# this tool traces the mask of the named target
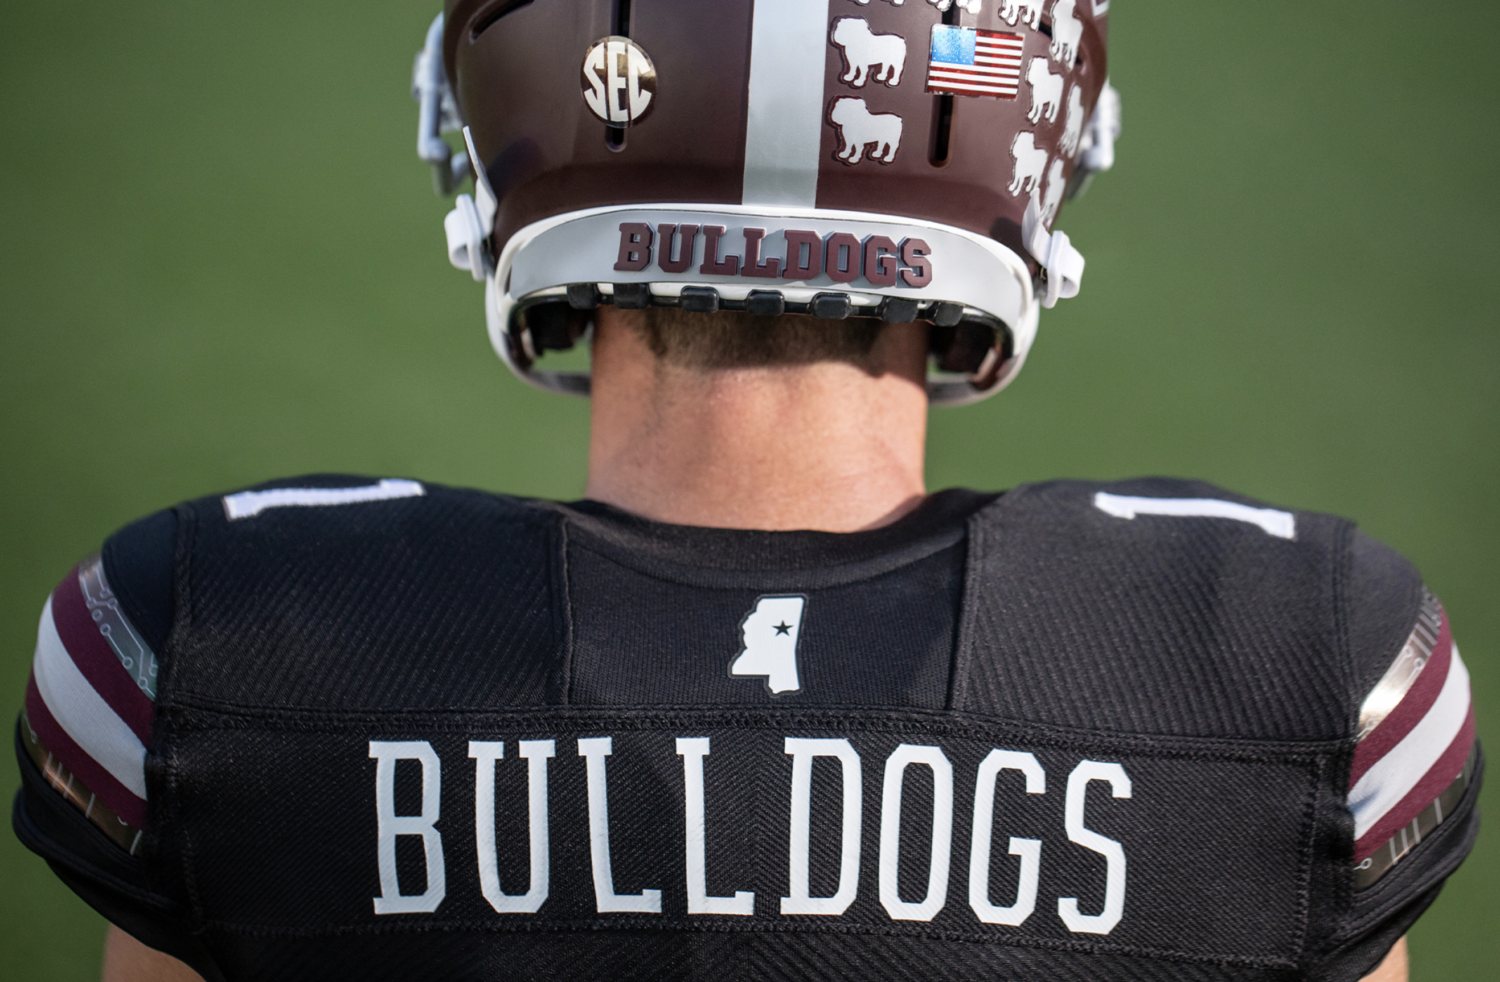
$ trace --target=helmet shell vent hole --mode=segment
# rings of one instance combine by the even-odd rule
[[[948,163],[952,116],[954,108],[954,97],[950,95],[934,95],[936,104],[934,115],[933,135],[929,159],[932,166],[941,167]]]
[[[613,34],[618,37],[629,38],[631,23],[631,0],[615,0],[613,14]],[[605,143],[607,148],[615,153],[626,149],[627,137],[626,127],[605,125]]]
[[[949,157],[949,145],[951,130],[951,121],[954,108],[954,99],[952,95],[936,95],[935,100],[934,121],[929,159],[933,167],[940,167],[946,165]],[[941,24],[953,26],[959,23],[962,10],[960,4],[954,4],[942,11]]]
[[[477,41],[481,35],[506,15],[531,4],[534,0],[501,0],[487,9],[482,11],[471,21],[470,36],[470,42]]]

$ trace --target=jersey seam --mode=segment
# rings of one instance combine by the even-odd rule
[[[709,589],[757,589],[780,580],[793,581],[819,589],[857,584],[892,574],[952,547],[963,540],[962,529],[952,529],[944,533],[934,534],[922,541],[869,557],[833,565],[807,568],[787,567],[764,569],[719,569],[711,567],[690,567],[633,556],[603,540],[591,542],[582,537],[572,541],[572,546],[612,563],[647,577],[681,585]]]
[[[572,933],[610,931],[637,931],[656,933],[666,928],[702,933],[856,935],[930,939],[1004,947],[1121,955],[1204,964],[1278,968],[1292,968],[1296,961],[1273,955],[1235,955],[1215,952],[1197,953],[1168,948],[1043,938],[993,938],[973,932],[935,930],[917,927],[796,923],[732,924],[690,921],[685,918],[662,918],[652,921],[626,915],[619,920],[530,921],[512,924],[488,920],[461,920],[415,924],[361,924],[309,929],[275,926],[246,925],[231,921],[207,920],[204,926],[243,936],[282,937],[312,937],[334,935],[367,935],[412,934],[477,930],[500,934],[531,933]]]
[[[1305,796],[1302,839],[1297,877],[1298,886],[1296,896],[1297,910],[1294,922],[1296,926],[1292,940],[1292,946],[1297,955],[1297,961],[1301,962],[1306,953],[1312,914],[1311,898],[1313,889],[1312,882],[1315,864],[1315,845],[1318,838],[1318,809],[1319,799],[1329,758],[1320,758],[1309,768],[1311,783]]]
[[[948,710],[856,704],[790,708],[699,705],[591,706],[536,706],[501,708],[330,710],[234,704],[188,696],[172,705],[173,715],[240,717],[250,726],[279,721],[327,726],[377,725],[392,720],[418,719],[436,726],[460,716],[455,725],[477,718],[497,720],[526,720],[552,718],[581,722],[607,716],[612,724],[638,729],[640,725],[665,722],[682,715],[713,716],[729,720],[779,725],[808,717],[829,729],[859,729],[871,721],[866,715],[856,723],[849,721],[852,714],[871,714],[883,721],[901,724],[1006,732],[1018,739],[1045,739],[1060,745],[1105,742],[1169,751],[1179,747],[1211,747],[1214,754],[1251,755],[1335,756],[1348,748],[1342,739],[1276,740],[1169,734],[1138,734],[1122,731],[1078,729],[963,710]]]
[[[1333,594],[1332,615],[1335,644],[1339,657],[1337,662],[1345,697],[1344,726],[1346,749],[1339,757],[1336,773],[1332,776],[1335,804],[1346,809],[1350,769],[1352,765],[1360,696],[1356,691],[1353,645],[1349,629],[1349,580],[1352,573],[1353,552],[1352,548],[1353,524],[1341,521],[1334,543],[1334,554],[1330,572],[1330,588]],[[1341,922],[1351,913],[1354,899],[1352,862],[1339,862],[1332,874],[1334,902],[1332,910],[1340,913],[1329,913],[1327,930],[1335,939],[1341,932]],[[1352,828],[1341,826],[1337,834],[1352,846]]]
[[[1000,738],[1022,742],[1030,746],[1063,749],[1093,748],[1163,759],[1321,768],[1321,762],[1338,755],[1338,746],[1293,745],[1271,748],[1192,746],[1185,741],[1173,747],[1094,734],[1066,735],[1022,731],[977,721],[960,723],[895,718],[850,720],[844,711],[829,712],[813,719],[785,716],[759,717],[746,714],[701,712],[695,714],[713,718],[696,720],[650,715],[623,718],[612,711],[607,719],[593,719],[594,711],[577,710],[567,716],[545,712],[491,717],[487,720],[423,720],[423,726],[433,733],[462,734],[509,724],[532,727],[539,723],[552,723],[558,732],[570,734],[612,730],[616,732],[638,732],[658,728],[666,732],[691,724],[780,731],[798,725],[822,731],[901,733],[940,733],[951,738]],[[384,721],[315,719],[247,720],[237,726],[232,721],[191,719],[192,711],[180,711],[172,729],[199,733],[248,731],[338,734],[363,731]]]
[[[183,506],[180,510],[178,549],[175,565],[177,603],[169,636],[168,651],[161,669],[156,717],[169,721],[166,727],[154,727],[152,755],[161,761],[163,781],[168,792],[166,800],[158,804],[158,813],[171,816],[165,827],[175,830],[174,834],[180,843],[180,868],[192,924],[196,930],[208,921],[194,871],[194,849],[188,826],[177,813],[179,776],[175,756],[169,747],[170,707],[175,699],[176,653],[183,648],[192,626],[192,569],[197,533],[198,516],[195,507]]]
[[[174,585],[174,608],[160,659],[156,706],[168,704],[172,701],[176,671],[179,659],[174,656],[186,646],[185,642],[191,630],[192,579],[191,575],[192,559],[197,533],[197,511],[187,504],[177,507],[177,538],[174,549],[173,575]]]
[[[951,674],[947,704],[948,710],[960,710],[967,704],[970,672],[976,627],[975,620],[978,607],[978,595],[982,578],[981,567],[986,544],[985,527],[977,518],[987,510],[987,506],[967,518],[967,552],[964,563],[964,580],[960,590],[959,619],[955,633],[955,645],[950,667]]]
[[[554,573],[554,589],[559,592],[558,613],[555,618],[554,626],[561,629],[561,663],[559,667],[561,705],[571,706],[574,667],[573,661],[574,613],[572,605],[569,523],[565,516],[560,516],[555,526],[557,535],[556,566]]]
[[[1336,649],[1339,653],[1339,667],[1346,696],[1345,733],[1352,735],[1356,728],[1360,695],[1355,689],[1354,654],[1349,629],[1349,610],[1348,581],[1352,571],[1352,525],[1341,522],[1340,532],[1335,541],[1335,555],[1331,567],[1331,589],[1333,593],[1333,627]]]

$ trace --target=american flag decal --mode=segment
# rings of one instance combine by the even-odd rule
[[[1017,96],[1022,62],[1023,39],[1022,35],[937,24],[932,29],[926,92],[989,96],[1011,99]]]

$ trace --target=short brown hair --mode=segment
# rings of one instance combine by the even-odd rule
[[[695,369],[721,369],[803,364],[825,361],[842,361],[865,365],[886,323],[878,318],[858,317],[839,320],[792,313],[775,316],[755,316],[742,311],[694,312],[672,307],[653,307],[637,311],[623,311],[630,326],[642,333],[653,353],[664,363]]]

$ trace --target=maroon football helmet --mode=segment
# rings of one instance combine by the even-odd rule
[[[1084,262],[1063,233],[1051,231],[1061,203],[1112,162],[1119,99],[1106,82],[1106,0],[554,0],[448,0],[417,59],[413,89],[421,107],[419,154],[434,166],[440,192],[451,192],[473,166],[475,194],[460,195],[446,222],[451,261],[484,282],[491,342],[516,375],[542,388],[586,394],[588,375],[535,369],[542,352],[569,348],[587,332],[595,306],[684,308],[930,321],[935,372],[928,386],[933,402],[965,402],[996,392],[1017,374],[1035,336],[1039,308],[1076,293]],[[454,154],[440,134],[462,128],[468,155]]]

